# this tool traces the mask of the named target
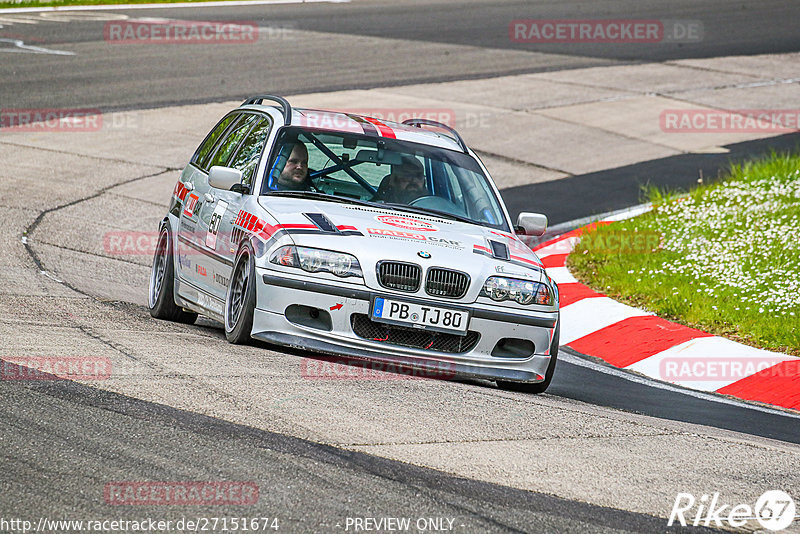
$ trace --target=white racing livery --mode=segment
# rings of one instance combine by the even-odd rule
[[[539,394],[550,384],[556,363],[560,322],[558,290],[535,255],[517,235],[542,235],[548,222],[542,214],[521,213],[515,227],[486,168],[452,128],[429,120],[412,119],[400,124],[347,113],[294,109],[281,97],[267,95],[251,98],[223,118],[201,144],[180,177],[161,227],[151,277],[148,306],[155,318],[192,323],[200,313],[223,323],[228,341],[239,344],[255,338],[275,344],[349,357],[374,360],[453,377],[478,377],[497,381],[499,386]]]

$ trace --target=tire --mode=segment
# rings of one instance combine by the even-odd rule
[[[154,318],[187,324],[194,324],[199,314],[187,311],[176,305],[174,299],[174,262],[171,243],[171,238],[168,227],[165,223],[161,228],[158,241],[154,255],[153,265],[151,271],[148,304],[150,313]]]
[[[254,253],[251,244],[247,243],[241,246],[236,258],[225,300],[225,307],[224,318],[226,339],[233,344],[241,344],[248,343],[251,339],[255,302],[255,282],[256,284]]]
[[[549,364],[545,373],[545,377],[542,382],[534,383],[497,381],[498,387],[507,390],[533,394],[537,394],[544,393],[549,386],[552,380],[557,362],[560,333],[560,317],[551,343],[550,350],[551,355]]]

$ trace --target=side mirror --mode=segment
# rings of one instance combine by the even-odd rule
[[[210,186],[219,189],[226,191],[230,191],[236,184],[241,184],[242,178],[242,172],[239,170],[231,168],[219,166],[212,166],[209,172],[208,181]]]
[[[547,228],[548,221],[546,215],[535,213],[523,212],[518,215],[517,226],[524,228],[527,235],[540,236],[544,234]]]

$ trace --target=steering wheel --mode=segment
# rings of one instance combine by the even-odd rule
[[[433,201],[440,200],[444,200],[444,202],[450,203],[450,202],[433,195],[429,195],[425,196],[419,197],[408,203],[409,206],[416,206],[425,203],[429,204]]]
[[[454,203],[444,198],[432,195],[426,195],[418,198],[408,203],[409,206],[418,206],[422,208],[426,208],[456,215],[465,215],[464,211]]]

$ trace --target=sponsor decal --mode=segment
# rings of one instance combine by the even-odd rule
[[[406,239],[419,240],[423,241],[427,239],[425,235],[393,230],[372,228],[368,228],[367,231],[370,235],[377,235],[381,236],[402,238]]]
[[[410,217],[391,215],[379,215],[374,218],[381,223],[409,230],[428,232],[438,231],[438,227],[425,221]]]
[[[371,228],[367,228],[367,232],[370,237],[416,241],[421,241],[433,245],[460,250],[465,247],[461,241],[445,239],[430,235],[426,235],[394,230]]]
[[[543,265],[538,261],[537,261],[535,256],[530,255],[526,257],[511,254],[508,260],[497,258],[493,256],[492,252],[489,248],[479,245],[474,245],[473,250],[474,253],[487,256],[497,260],[498,261],[506,261],[516,265],[519,265],[523,267],[532,267],[543,268]]]
[[[201,276],[205,277],[207,276],[207,272],[206,267],[199,264],[197,264],[196,267],[196,272]]]
[[[173,196],[180,201],[183,202],[189,191],[183,182],[179,180],[176,185],[173,191]]]
[[[187,269],[191,267],[191,261],[188,257],[188,256],[184,251],[183,253],[179,252],[178,255],[178,263],[180,268]]]
[[[523,271],[514,270],[502,265],[497,265],[495,269],[497,273],[502,274],[524,278],[529,278],[538,280],[541,274],[537,271],[521,272]]]
[[[222,219],[228,207],[228,203],[223,201],[219,201],[212,214],[209,222],[208,231],[206,238],[206,246],[212,249],[216,249],[217,237]]]
[[[229,285],[229,279],[218,273],[214,273],[214,277],[213,278],[215,283],[221,286],[226,287]]]
[[[220,315],[224,315],[224,304],[222,301],[207,295],[205,293],[199,292],[197,301],[200,306]]]
[[[194,194],[190,194],[186,200],[183,213],[187,217],[193,217],[198,207],[199,197]]]

